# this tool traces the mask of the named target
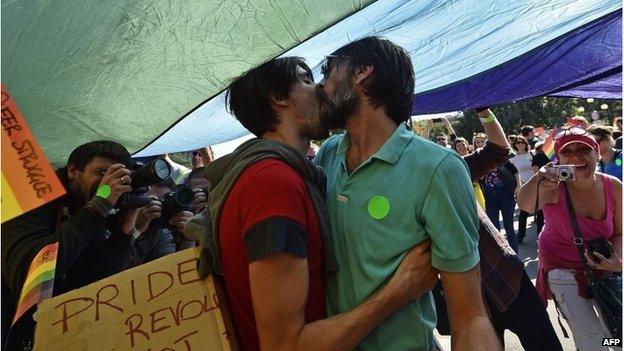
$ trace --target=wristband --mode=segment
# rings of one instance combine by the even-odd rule
[[[108,199],[108,198],[111,194],[111,187],[107,184],[101,184],[103,185],[99,185],[95,195],[104,199]]]
[[[479,121],[480,119],[481,123],[490,123],[496,121],[496,117],[492,111],[489,111],[489,115],[486,117],[479,116]]]

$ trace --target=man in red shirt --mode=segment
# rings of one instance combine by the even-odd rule
[[[373,296],[352,311],[326,319],[325,300],[325,277],[336,269],[323,200],[325,181],[323,173],[305,158],[311,139],[323,139],[328,133],[319,124],[319,103],[311,71],[302,59],[290,57],[272,60],[236,79],[229,87],[227,100],[231,111],[243,125],[258,137],[243,144],[231,154],[216,160],[206,167],[205,175],[211,183],[212,188],[208,201],[208,211],[213,221],[209,224],[218,247],[212,247],[213,271],[223,274],[227,298],[240,346],[244,350],[352,349],[383,320],[415,298],[430,290],[437,274],[428,264],[430,257],[428,243],[416,247],[408,254],[392,279]],[[413,267],[430,267],[417,270]]]

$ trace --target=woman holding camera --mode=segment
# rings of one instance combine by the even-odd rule
[[[616,178],[596,172],[596,165],[599,159],[598,145],[583,127],[575,126],[555,131],[555,148],[560,166],[546,165],[521,188],[518,199],[520,209],[531,213],[540,208],[544,211],[545,224],[539,238],[539,264],[537,282],[537,289],[543,299],[554,298],[557,306],[571,328],[576,346],[580,351],[599,349],[603,338],[610,337],[599,314],[594,309],[595,301],[590,297],[588,284],[580,254],[574,242],[574,233],[566,202],[566,193],[563,182],[566,181],[585,249],[584,257],[596,275],[602,279],[611,279],[615,289],[621,290],[621,277],[612,273],[622,271],[621,253],[622,215],[622,183]],[[573,165],[573,172],[564,165]],[[536,197],[539,192],[539,204]]]

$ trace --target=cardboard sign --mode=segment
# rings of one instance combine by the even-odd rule
[[[1,154],[2,159],[1,200],[2,222],[9,220],[55,199],[65,194],[65,190],[25,121],[20,111],[2,84],[1,91],[1,119],[3,132],[1,140],[2,145]]]
[[[120,273],[87,286],[44,301],[39,306],[36,314],[37,326],[35,332],[35,350],[56,351],[96,350],[100,351],[117,350],[166,351],[215,350],[236,350],[235,334],[231,328],[224,297],[219,285],[210,277],[205,280],[200,280],[197,273],[196,264],[198,249],[193,248],[176,253]]]

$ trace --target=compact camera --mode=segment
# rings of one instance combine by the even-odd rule
[[[555,165],[547,171],[549,173],[556,176],[559,181],[571,181],[575,179],[575,166],[573,165]]]

